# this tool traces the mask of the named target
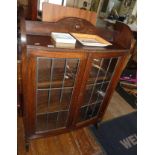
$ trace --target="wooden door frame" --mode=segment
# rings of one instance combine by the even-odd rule
[[[61,51],[59,52],[51,52],[39,50],[30,50],[28,55],[27,64],[28,64],[27,71],[27,86],[26,88],[27,96],[26,98],[25,112],[27,112],[25,126],[26,124],[26,141],[29,141],[27,140],[32,139],[50,135],[54,135],[58,134],[63,133],[72,129],[72,119],[74,116],[74,112],[76,104],[76,99],[79,95],[80,91],[79,91],[83,73],[85,69],[86,63],[87,54],[82,52],[75,52],[71,54],[69,53],[71,52],[65,52],[65,53]],[[64,127],[52,130],[42,131],[36,132],[36,82],[37,62],[37,57],[57,58],[78,58],[80,61],[76,78],[76,83],[75,83],[73,92],[72,96],[73,96],[70,103],[68,119],[67,122],[66,127]]]
[[[84,98],[84,93],[79,95],[78,100],[77,99],[78,104],[75,113],[74,118],[73,125],[76,129],[76,127],[81,127],[101,121],[102,117],[104,114],[107,107],[112,96],[112,93],[116,86],[120,76],[123,69],[123,64],[126,60],[129,53],[130,52],[119,51],[117,52],[112,52],[107,54],[107,52],[101,53],[90,53],[87,60],[87,63],[85,71],[83,78],[83,82],[81,86],[80,92],[85,92],[87,80],[88,80],[92,65],[91,65],[94,58],[96,59],[99,58],[107,58],[118,57],[119,60],[116,65],[115,69],[108,87],[106,91],[106,95],[101,104],[103,106],[101,106],[97,115],[97,116],[94,117],[84,121],[76,123],[80,112],[80,108],[82,105]]]

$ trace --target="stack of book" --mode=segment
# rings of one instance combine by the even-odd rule
[[[102,38],[97,35],[90,34],[74,33],[69,34],[69,33],[52,32],[51,31],[51,36],[54,41],[54,45],[57,47],[63,48],[67,47],[65,48],[75,48],[76,41],[77,41],[83,45],[83,46],[98,47],[103,47],[107,46],[112,45],[111,43],[106,40]]]
[[[68,33],[61,33],[57,32],[53,32],[52,31],[51,36],[54,41],[54,43],[56,47],[65,48],[75,48],[76,41],[77,40]]]

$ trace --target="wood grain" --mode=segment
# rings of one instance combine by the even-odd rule
[[[36,138],[40,138],[46,136],[51,136],[61,134],[70,131],[79,127],[87,126],[90,124],[94,124],[100,121],[107,107],[120,75],[123,67],[123,63],[127,55],[130,51],[130,48],[125,44],[123,48],[120,43],[119,47],[112,46],[111,49],[107,47],[102,49],[93,48],[89,49],[76,48],[75,50],[71,49],[47,48],[49,47],[37,46],[29,47],[30,45],[27,46],[27,34],[33,34],[38,35],[49,36],[51,30],[65,31],[68,32],[76,30],[77,23],[82,25],[78,29],[81,33],[82,31],[94,34],[97,32],[95,27],[90,23],[84,19],[76,18],[65,18],[53,23],[47,22],[36,22],[26,21],[22,20],[21,26],[23,26],[21,30],[22,36],[21,40],[24,39],[22,43],[22,75],[23,83],[24,105],[25,128],[26,140],[28,141]],[[36,57],[57,58],[76,58],[80,59],[80,63],[79,70],[75,85],[75,88],[73,92],[73,97],[70,104],[69,115],[67,125],[61,128],[57,128],[54,130],[48,130],[44,129],[36,133],[36,128],[35,130],[36,122],[35,117],[36,111],[36,75],[37,71],[36,64]],[[77,126],[77,119],[79,114],[79,110],[81,106],[84,97],[83,95],[85,91],[86,83],[88,79],[89,73],[91,69],[93,58],[111,58],[113,57],[120,57],[121,61],[119,61],[119,65],[116,68],[115,73],[111,81],[106,94],[104,102],[101,106],[98,115],[89,119],[83,121],[81,125]],[[82,140],[77,138],[82,137],[80,138],[86,137],[80,132],[72,135],[78,140],[76,142],[82,151],[86,150],[90,153],[89,151],[93,152],[95,150],[88,147],[90,144],[84,146],[83,142],[85,138]],[[123,38],[121,38],[114,36],[116,43],[113,43],[114,45],[119,43],[119,41],[123,43]],[[35,42],[35,38],[33,36],[33,42]],[[84,29],[83,31],[82,27],[86,28]],[[63,149],[62,152],[66,152]],[[85,23],[89,23],[88,25]],[[88,29],[87,31],[84,30]]]
[[[26,153],[24,146],[24,129],[22,117],[18,117],[18,127],[17,125],[18,133],[17,139],[18,143],[18,154],[21,155],[51,155],[49,154],[56,155],[82,155],[86,154],[90,155],[104,155],[102,152],[101,148],[97,141],[94,138],[94,137],[90,131],[89,128],[83,128],[79,130],[76,130],[65,134],[57,135],[59,136],[54,136],[38,139],[31,141],[30,145],[30,149],[28,153]],[[135,111],[117,92],[114,92],[112,98],[105,114],[102,121],[106,121],[132,112]],[[89,154],[85,151],[82,145],[85,145],[86,142],[86,148],[91,150],[94,152],[89,152]],[[81,138],[81,136],[83,136],[86,138]]]
[[[61,5],[52,4],[44,2],[43,4],[42,13],[42,21],[55,22],[63,18],[68,17],[76,17],[84,19],[88,21],[94,25],[96,25],[96,13],[94,12],[83,10],[76,8],[60,6]]]

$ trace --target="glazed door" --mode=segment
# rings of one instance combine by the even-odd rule
[[[109,94],[112,94],[114,85],[116,85],[120,70],[121,64],[120,64],[122,60],[120,56],[116,54],[112,56],[113,55],[109,54],[102,56],[102,54],[95,54],[91,56],[90,57],[88,61],[89,61],[87,68],[88,71],[86,77],[86,84],[85,82],[83,97],[82,95],[80,99],[79,97],[80,104],[80,108],[78,110],[75,123],[76,123],[76,126],[80,126],[80,125],[88,123],[88,124],[94,120],[94,124],[97,120],[102,110],[103,112],[103,108],[105,108],[104,103],[106,106],[107,102],[104,100],[108,98]],[[115,81],[114,82],[114,78],[116,75],[117,73],[117,77]],[[113,78],[113,83],[112,81]]]
[[[29,120],[34,119],[32,124],[33,130],[36,134],[51,132],[58,130],[62,130],[68,128],[68,121],[70,116],[72,104],[75,96],[77,96],[78,89],[77,85],[82,77],[81,74],[82,74],[81,69],[84,68],[86,62],[84,54],[75,54],[73,53],[69,55],[64,53],[50,53],[48,57],[43,55],[34,57],[33,62],[35,65],[34,69],[35,71],[35,75],[34,84],[35,88],[31,88],[34,90],[34,98],[33,103],[29,107],[34,108]],[[32,70],[31,66],[30,67]]]

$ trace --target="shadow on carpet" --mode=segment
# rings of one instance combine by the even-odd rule
[[[106,151],[107,155],[136,155],[137,153],[137,112],[134,112],[127,115],[108,121],[104,122],[100,124],[98,129],[97,129],[93,126],[90,127],[90,128],[94,135],[97,141],[99,142],[103,149],[104,150]]]

